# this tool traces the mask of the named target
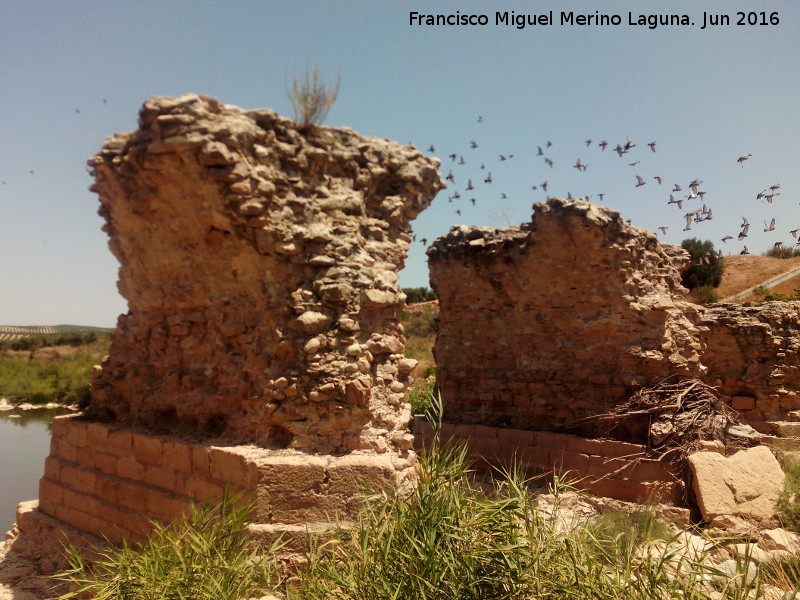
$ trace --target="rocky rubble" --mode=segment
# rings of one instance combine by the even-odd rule
[[[244,110],[205,96],[191,94],[180,98],[152,97],[143,104],[137,132],[113,135],[90,162],[112,251],[121,263],[119,287],[130,308],[120,319],[109,356],[94,377],[88,417],[165,432],[322,453],[410,451],[409,414],[404,393],[416,362],[403,358],[405,340],[398,316],[404,300],[397,278],[409,245],[409,224],[444,185],[437,172],[438,161],[422,155],[417,149],[378,138],[365,138],[348,129],[317,128],[302,134],[293,123],[269,110]]]

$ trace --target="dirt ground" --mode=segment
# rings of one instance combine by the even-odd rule
[[[722,281],[717,290],[718,295],[720,299],[745,291],[781,274],[800,267],[800,257],[784,259],[760,256],[737,256],[724,257],[725,268]],[[788,288],[790,294],[800,283],[800,278],[793,278],[773,289],[787,294],[784,288]]]

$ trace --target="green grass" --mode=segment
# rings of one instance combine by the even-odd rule
[[[99,600],[238,600],[262,595],[261,590],[277,586],[279,576],[276,563],[259,560],[254,550],[249,548],[245,529],[246,519],[251,507],[241,503],[239,498],[226,495],[222,503],[215,507],[193,508],[184,518],[169,526],[154,524],[153,532],[147,541],[138,548],[125,543],[99,551],[99,558],[89,564],[74,547],[67,550],[71,568],[56,575],[55,579],[72,585],[73,590],[59,598],[89,597]],[[273,556],[279,547],[278,543],[266,553]]]
[[[713,566],[709,550],[685,551],[682,532],[670,537],[669,529],[647,505],[629,512],[609,511],[586,523],[567,522],[559,503],[570,486],[557,478],[550,483],[557,505],[549,512],[540,511],[530,490],[540,488],[542,481],[528,479],[514,466],[500,473],[490,483],[472,474],[465,445],[440,441],[441,398],[431,400],[435,442],[420,453],[416,485],[410,490],[373,490],[354,527],[339,527],[311,539],[307,568],[287,582],[280,579],[275,560],[259,561],[248,547],[244,526],[248,509],[227,498],[220,507],[196,509],[185,519],[169,527],[156,526],[150,539],[137,549],[125,544],[101,552],[100,559],[89,565],[72,549],[70,569],[58,575],[58,580],[72,583],[74,589],[62,599],[85,595],[103,600],[153,599],[240,600],[277,592],[289,600],[626,600],[676,599],[693,600],[742,600],[762,597],[762,581],[791,591],[800,577],[800,556],[764,564],[757,570],[747,555],[738,562],[736,574],[725,574]],[[267,550],[266,558],[274,558],[277,546]],[[718,540],[716,546],[740,540]],[[755,578],[742,576],[753,570]]]
[[[703,552],[688,556],[676,550],[679,535],[669,538],[666,527],[645,508],[630,515],[610,514],[589,525],[571,529],[557,526],[537,509],[528,490],[537,482],[526,479],[514,467],[499,475],[490,491],[471,475],[464,445],[436,444],[420,454],[418,485],[411,493],[375,494],[355,528],[337,530],[332,540],[319,545],[311,552],[309,568],[289,595],[290,600],[512,600],[556,599],[641,600],[664,598],[739,600],[759,593],[759,579],[747,582],[741,577],[722,578]],[[558,498],[564,488],[557,481],[553,490]],[[433,401],[434,408],[440,413],[441,401]]]
[[[88,400],[90,378],[93,366],[100,363],[108,348],[109,342],[107,338],[71,350],[58,357],[54,354],[47,357],[33,358],[29,355],[21,356],[17,353],[0,353],[0,397],[4,397],[13,402],[28,402],[39,404],[54,401],[64,403],[82,403]]]
[[[418,379],[409,391],[407,399],[411,406],[411,411],[412,415],[427,414],[431,408],[431,398],[436,394],[436,380],[435,375],[430,374],[426,377]]]
[[[776,506],[777,512],[782,525],[787,529],[800,533],[800,460],[795,454],[786,452],[781,458],[782,467],[786,476],[786,481],[777,501]]]

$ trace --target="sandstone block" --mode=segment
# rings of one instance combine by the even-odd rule
[[[757,446],[739,452],[730,457],[724,457],[714,452],[698,452],[689,456],[689,464],[692,472],[694,489],[703,518],[709,521],[719,515],[743,516],[758,519],[767,519],[775,516],[775,503],[785,481],[785,476],[778,462],[770,450],[764,446]]]
[[[183,473],[189,473],[192,469],[192,447],[188,444],[175,441],[165,441],[163,445],[163,462],[164,466]]]
[[[152,465],[160,465],[163,460],[163,445],[161,440],[156,437],[143,434],[133,434],[131,441],[132,443],[133,455],[140,463]]]
[[[765,550],[769,551],[776,550],[785,551],[794,554],[800,552],[800,535],[782,528],[771,529],[763,530],[759,533],[761,538],[757,544]]]
[[[364,491],[366,489],[381,489],[395,486],[395,469],[389,457],[362,455],[351,455],[334,459],[328,467],[328,484],[327,493],[332,494],[351,494]]]
[[[227,483],[240,488],[248,485],[248,466],[245,457],[238,453],[230,449],[219,447],[210,447],[210,474],[213,479],[223,484]]]
[[[257,468],[258,486],[268,490],[282,491],[293,490],[299,493],[310,492],[316,492],[322,489],[327,476],[326,470],[329,461],[324,457],[320,457],[305,455],[289,455],[260,458],[255,461]]]

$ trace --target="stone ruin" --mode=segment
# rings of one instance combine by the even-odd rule
[[[116,539],[123,535],[139,540],[150,529],[146,519],[172,520],[194,501],[219,501],[227,484],[257,499],[255,521],[266,528],[303,530],[309,524],[353,516],[363,484],[398,485],[413,474],[415,462],[405,392],[416,361],[404,357],[405,340],[399,319],[404,297],[397,281],[410,241],[409,224],[444,186],[437,169],[439,162],[413,148],[378,138],[365,138],[348,129],[315,128],[305,131],[270,110],[245,110],[194,94],[178,98],[154,97],[144,102],[136,132],[110,136],[90,163],[111,249],[120,262],[119,289],[130,309],[120,318],[109,355],[93,376],[90,405],[82,416],[56,419],[37,510],[30,507],[19,519],[20,529],[34,529],[35,520]]]
[[[591,420],[579,425],[580,419],[607,412],[643,387],[654,386],[671,375],[699,379],[719,389],[746,422],[766,434],[791,434],[800,405],[800,303],[697,305],[683,300],[688,292],[680,283],[680,274],[689,263],[689,253],[678,247],[660,243],[652,232],[626,224],[617,211],[583,201],[552,198],[535,206],[531,223],[500,230],[476,227],[454,227],[449,234],[438,239],[428,250],[431,283],[440,300],[439,331],[434,350],[437,366],[437,381],[443,395],[447,422],[575,433],[591,436],[603,434]]]
[[[406,391],[416,362],[405,357],[400,313],[404,298],[397,277],[410,242],[409,224],[443,187],[436,160],[381,138],[363,138],[351,130],[322,128],[304,131],[269,110],[245,111],[204,96],[153,97],[142,106],[139,130],[110,137],[91,162],[112,251],[121,262],[119,288],[130,304],[128,314],[121,316],[109,356],[94,375],[90,405],[83,415],[54,419],[51,449],[41,481],[39,502],[22,503],[12,539],[16,551],[35,555],[60,532],[82,545],[101,537],[143,539],[153,520],[172,521],[196,501],[219,501],[228,486],[255,501],[251,532],[258,541],[288,535],[288,550],[299,549],[315,524],[355,517],[365,484],[398,486],[414,475],[415,448],[430,439],[430,428],[415,419],[412,437]],[[604,439],[609,432],[591,419],[671,375],[699,379],[718,388],[747,423],[767,434],[800,435],[800,304],[698,306],[685,301],[679,273],[688,263],[688,254],[623,221],[616,211],[577,200],[554,199],[535,205],[532,222],[502,230],[458,226],[428,249],[431,283],[440,300],[439,331],[434,352],[444,405],[444,435],[466,439],[473,453],[488,460],[516,460],[533,468],[577,470],[591,491],[626,499],[660,496],[679,503],[685,493],[670,466],[641,457],[644,447],[623,439]]]
[[[431,284],[439,299],[440,312],[434,353],[437,365],[437,384],[444,400],[442,435],[466,441],[473,455],[491,464],[513,462],[536,471],[568,470],[581,477],[580,486],[597,493],[628,500],[659,498],[681,504],[688,502],[684,468],[650,458],[642,439],[617,421],[596,417],[612,413],[641,389],[657,386],[669,378],[697,380],[714,387],[738,414],[738,419],[756,429],[746,443],[775,441],[773,436],[800,436],[800,303],[700,306],[686,301],[679,274],[690,262],[686,250],[659,242],[653,233],[627,224],[615,210],[581,201],[553,198],[535,205],[531,223],[504,229],[459,226],[434,242],[428,251]],[[422,446],[432,437],[429,425],[414,422],[417,445]]]

